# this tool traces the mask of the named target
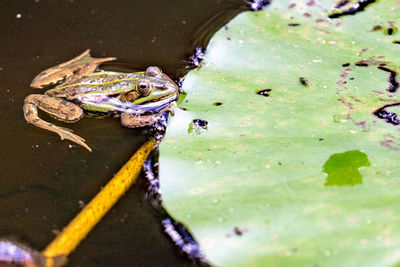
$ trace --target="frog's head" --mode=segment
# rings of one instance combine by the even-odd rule
[[[157,67],[150,66],[146,69],[141,78],[137,81],[135,90],[126,95],[125,99],[130,102],[134,104],[142,104],[150,102],[155,102],[168,99],[171,99],[171,102],[177,99],[179,89],[177,85],[172,80],[172,79],[165,74]]]

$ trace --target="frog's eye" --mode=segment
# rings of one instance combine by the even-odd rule
[[[147,76],[156,77],[162,77],[162,71],[157,67],[151,66],[146,69],[146,74]]]
[[[142,79],[138,81],[137,85],[137,89],[139,93],[143,96],[148,96],[150,94],[152,87],[152,85],[150,81],[145,79]]]

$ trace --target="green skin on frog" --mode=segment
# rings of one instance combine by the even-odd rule
[[[57,126],[39,118],[37,108],[42,110],[58,120],[71,123],[78,121],[87,113],[105,116],[120,117],[122,126],[131,128],[149,126],[158,121],[164,112],[172,112],[171,107],[179,95],[179,88],[172,80],[157,67],[148,67],[145,72],[128,73],[103,71],[96,71],[99,64],[117,59],[115,58],[92,58],[89,53],[88,49],[84,53],[69,61],[45,70],[35,77],[30,86],[36,88],[42,88],[49,85],[59,83],[58,85],[42,94],[30,94],[25,99],[23,109],[26,121],[38,127],[57,133],[62,139],[68,139],[92,151],[83,138],[75,134],[69,129]]]

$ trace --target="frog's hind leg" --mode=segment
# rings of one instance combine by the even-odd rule
[[[95,58],[91,57],[90,53],[90,49],[88,49],[80,55],[68,61],[52,67],[45,70],[38,74],[33,80],[30,87],[37,88],[42,88],[49,85],[58,83],[59,82],[65,80],[66,83],[70,83],[74,82],[83,76],[87,75],[94,72],[98,66],[102,63],[112,61],[116,59],[115,57],[101,58]]]
[[[72,130],[54,125],[39,118],[37,108],[39,108],[53,117],[59,120],[72,123],[77,121],[81,119],[84,115],[83,110],[78,106],[74,104],[63,99],[47,96],[48,95],[31,94],[25,98],[23,109],[25,118],[27,122],[32,124],[36,126],[56,133],[60,136],[62,140],[67,139],[72,141],[82,146],[91,151],[91,148],[86,144],[84,139],[79,136],[72,133]]]

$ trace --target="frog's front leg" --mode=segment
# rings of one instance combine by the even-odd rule
[[[140,115],[126,112],[121,114],[121,123],[124,127],[131,128],[135,128],[149,126],[153,124],[158,121],[161,118],[162,114]]]
[[[72,123],[77,121],[81,119],[84,115],[83,110],[78,106],[74,104],[63,99],[47,96],[48,95],[31,94],[26,97],[24,103],[23,109],[25,118],[27,122],[39,127],[56,133],[60,136],[62,140],[67,139],[72,141],[82,146],[91,151],[90,147],[86,144],[84,139],[79,136],[72,133],[72,130],[54,125],[39,118],[37,108],[41,109],[53,117],[59,120]]]
[[[125,127],[129,128],[133,128],[149,126],[155,124],[158,120],[162,119],[164,112],[168,112],[174,115],[173,109],[169,106],[157,113],[146,115],[134,114],[127,112],[122,113],[121,116],[121,124]]]

